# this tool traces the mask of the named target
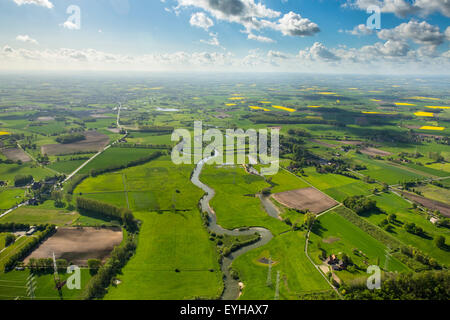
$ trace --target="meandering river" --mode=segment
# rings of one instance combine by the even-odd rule
[[[252,227],[245,230],[241,230],[237,229],[233,230],[228,230],[217,224],[217,218],[215,212],[210,206],[210,202],[215,195],[215,190],[200,181],[200,176],[203,168],[206,163],[218,155],[217,149],[214,156],[207,157],[199,162],[194,170],[191,179],[192,183],[203,190],[205,193],[204,197],[200,200],[200,204],[203,211],[208,213],[209,225],[208,227],[210,231],[220,235],[226,235],[237,236],[254,234],[256,232],[260,235],[260,239],[256,242],[243,247],[231,253],[226,257],[223,258],[221,267],[224,278],[224,290],[220,299],[227,300],[235,300],[239,297],[240,291],[239,282],[231,277],[229,269],[232,263],[236,258],[249,251],[260,247],[268,243],[273,237],[272,233],[267,229],[259,227]]]

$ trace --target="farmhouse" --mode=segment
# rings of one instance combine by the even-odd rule
[[[325,264],[327,264],[332,267],[333,270],[338,271],[344,270],[346,269],[346,265],[345,264],[342,260],[338,259],[336,255],[332,254],[332,255],[328,257],[325,261]]]

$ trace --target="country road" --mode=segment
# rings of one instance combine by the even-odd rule
[[[93,160],[119,141],[128,135],[128,131],[126,131],[123,137],[122,137],[111,143],[107,146],[94,155],[75,170],[61,183],[63,184],[70,180],[74,176],[82,169]],[[1,213],[0,218],[4,217],[5,216],[15,210],[23,206],[28,204],[28,200],[26,200],[18,205],[6,211],[2,214]],[[121,129],[120,122],[120,114],[122,106],[122,105],[119,101],[119,105],[117,117],[117,123],[118,129]],[[54,171],[46,167],[44,168]],[[20,145],[18,146],[22,149]],[[30,157],[35,161],[31,156]]]
[[[113,142],[94,155],[69,175],[62,183],[63,184],[70,180],[74,176],[82,169],[93,160],[119,141],[128,135],[128,132],[126,131],[124,136],[121,138]],[[117,119],[116,123],[119,130],[121,129],[120,122],[120,116],[122,105],[119,101],[119,106],[117,115]]]

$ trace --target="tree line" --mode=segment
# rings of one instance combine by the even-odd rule
[[[118,274],[128,261],[134,254],[137,246],[135,234],[129,234],[127,240],[123,245],[115,247],[111,254],[111,256],[105,264],[99,268],[96,275],[92,277],[88,284],[84,293],[84,299],[89,300],[102,298],[106,293],[109,286],[113,283],[114,277]]]
[[[82,197],[77,197],[76,202],[77,207],[81,214],[84,211],[90,213],[95,213],[100,214],[108,218],[120,221],[127,230],[132,231],[136,230],[137,224],[132,213],[130,209],[118,207],[107,203],[96,200],[86,198]]]

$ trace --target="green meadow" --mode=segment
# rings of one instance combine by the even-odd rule
[[[21,207],[0,219],[0,223],[9,223],[7,222],[21,223],[33,225],[40,224],[54,224],[60,226],[65,226],[70,225],[79,217],[79,213],[58,209],[43,209],[31,207]]]
[[[305,232],[289,232],[274,237],[267,245],[251,251],[239,257],[233,262],[232,266],[239,274],[240,278],[244,284],[243,295],[239,298],[242,300],[261,300],[259,299],[272,300],[275,298],[275,292],[277,273],[280,272],[279,298],[283,300],[294,299],[298,299],[303,294],[317,292],[332,291],[327,282],[306,257],[304,250],[305,242]],[[271,259],[273,261],[270,286],[267,280],[269,273],[269,269],[268,265],[261,262],[262,258]]]
[[[306,180],[312,185],[336,200],[342,202],[346,197],[357,195],[368,195],[372,193],[372,190],[378,185],[370,185],[360,180],[347,177],[342,175],[332,174],[321,174],[316,172],[315,168],[304,168],[305,174],[301,178]]]
[[[384,193],[371,198],[377,201],[377,206],[387,213],[374,212],[361,215],[369,221],[377,225],[390,214],[397,214],[397,221],[391,225],[390,234],[405,244],[409,244],[428,254],[439,262],[446,265],[450,264],[450,256],[447,251],[438,248],[432,240],[439,235],[445,236],[447,244],[450,240],[450,232],[444,228],[438,228],[429,221],[427,215],[412,208],[411,204],[397,195],[390,193]],[[408,233],[403,227],[405,223],[414,223],[425,231],[425,235],[421,236]]]
[[[85,166],[81,169],[79,173],[89,173],[93,169],[99,169],[114,166],[124,165],[132,161],[137,160],[150,155],[154,153],[159,150],[154,149],[134,148],[117,148],[113,147],[108,149]]]
[[[174,213],[136,212],[136,217],[142,221],[137,252],[122,270],[122,275],[117,276],[121,284],[110,287],[104,299],[109,300],[133,299],[138,300],[172,299],[219,298],[223,289],[222,277],[213,242],[209,241],[207,232],[203,225],[198,210],[192,209],[191,211]]]
[[[271,217],[265,212],[260,200],[255,194],[270,186],[262,177],[248,174],[242,167],[228,166],[219,167],[211,166],[205,166],[201,175],[200,180],[215,190],[216,193],[210,204],[216,214],[218,224],[227,229],[232,229],[244,227],[264,227],[269,229],[276,234],[284,231],[289,228],[282,222]]]
[[[427,177],[422,174],[407,170],[402,168],[398,166],[394,166],[380,160],[376,160],[372,159],[365,155],[355,155],[356,162],[367,167],[367,169],[359,172],[374,179],[378,181],[384,182],[391,185],[398,184],[403,182],[412,181],[419,179],[424,179]]]
[[[80,285],[81,289],[74,289],[70,290],[67,286],[64,286],[61,291],[61,295],[59,295],[58,291],[55,287],[55,282],[53,273],[35,276],[36,285],[35,290],[35,296],[34,300],[80,300],[83,294],[83,290],[91,277],[90,273],[88,269],[81,269],[81,283]],[[0,300],[12,300],[16,299],[21,300],[31,300],[31,299],[27,292],[27,279],[31,273],[28,269],[23,271],[12,271],[6,274],[0,272]],[[59,274],[61,281],[67,280],[72,275],[65,273],[61,273]]]
[[[15,188],[8,189],[4,188],[0,188],[0,213],[4,212],[5,211],[22,202],[25,194],[25,189]]]
[[[346,270],[337,272],[338,277],[345,281],[349,279],[360,277],[367,277],[365,270],[368,265],[375,265],[378,263],[381,268],[386,271],[396,271],[400,272],[409,270],[406,266],[394,257],[390,255],[389,250],[386,246],[375,239],[359,228],[336,213],[332,211],[320,217],[318,221],[314,226],[311,233],[309,251],[310,255],[316,264],[320,265],[323,261],[318,257],[323,249],[329,257],[332,254],[338,255],[345,253],[349,256],[356,265],[360,266],[364,270],[355,269],[350,271]]]

